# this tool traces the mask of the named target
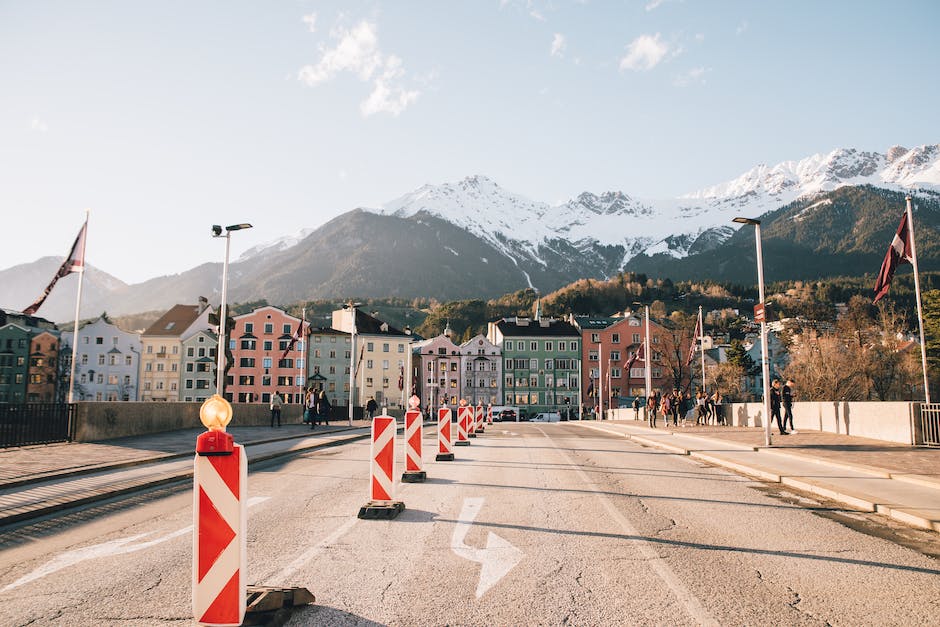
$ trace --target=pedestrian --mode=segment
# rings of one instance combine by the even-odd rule
[[[366,410],[368,414],[369,419],[372,420],[374,416],[374,414],[377,409],[377,404],[374,398],[371,395],[366,405]]]
[[[678,428],[679,418],[682,407],[682,394],[678,389],[674,389],[673,391],[671,403],[670,403],[672,410],[673,426]]]
[[[634,420],[639,420],[640,401],[638,396],[635,396],[632,405],[634,413]]]
[[[670,396],[669,394],[665,394],[661,396],[660,407],[664,420],[664,427],[668,427],[669,418],[671,413]]]
[[[281,427],[281,409],[283,401],[279,394],[280,393],[276,390],[270,401],[271,419],[271,427],[275,427],[275,419],[277,422],[277,426]]]
[[[304,397],[304,413],[303,422],[310,425],[312,430],[315,424],[314,416],[315,410],[315,392],[313,387],[311,387],[306,390]]]
[[[715,411],[714,397],[714,393],[710,394],[706,393],[705,399],[706,415],[706,423],[717,424],[717,417]]]
[[[706,414],[706,410],[704,394],[700,388],[696,393],[696,425],[705,424]]]
[[[329,418],[332,407],[324,390],[320,390],[316,400],[317,415],[322,422],[327,426],[329,426]]]
[[[651,392],[647,398],[647,403],[648,423],[651,428],[656,428],[656,423],[657,401],[655,393]]]
[[[788,379],[783,387],[782,394],[782,403],[784,411],[783,422],[785,428],[788,428],[790,433],[796,434],[797,432],[794,427],[792,410],[794,381],[792,379]]]
[[[727,423],[724,413],[723,400],[721,393],[716,389],[714,396],[714,405],[716,417],[716,421],[724,427]]]
[[[771,422],[775,419],[777,423],[780,435],[787,435],[788,433],[785,428],[781,416],[781,387],[779,379],[775,379],[772,384],[770,392]]]

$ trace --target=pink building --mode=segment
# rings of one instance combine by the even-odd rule
[[[232,402],[249,402],[268,403],[276,390],[286,403],[301,403],[303,397],[302,388],[306,380],[305,350],[307,326],[285,356],[285,352],[288,348],[301,320],[273,306],[266,306],[234,318],[235,325],[229,340],[229,344],[233,359],[233,364],[226,376],[225,397]]]

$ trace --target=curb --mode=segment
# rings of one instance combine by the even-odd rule
[[[908,525],[940,533],[940,520],[935,520],[919,514],[916,509],[908,507],[893,507],[880,503],[873,497],[863,494],[848,494],[837,489],[831,488],[821,482],[775,474],[771,471],[732,461],[707,453],[691,451],[659,442],[651,439],[597,427],[588,426],[596,430],[622,436],[640,443],[678,453],[772,483],[778,483],[846,504],[861,511],[882,514]],[[925,485],[931,488],[940,487],[932,479],[914,475],[893,474],[886,471],[880,471],[877,477]],[[849,464],[830,463],[813,458],[790,453],[790,456],[847,469],[871,473],[872,467],[857,468]],[[768,452],[767,448],[757,448],[756,452]],[[781,456],[789,455],[784,451]]]
[[[191,480],[194,474],[192,468],[176,472],[169,476],[151,479],[143,479],[126,486],[108,490],[104,492],[5,515],[0,515],[0,527],[37,518],[77,507],[118,497],[152,488]],[[341,445],[370,437],[369,432],[345,437],[340,437],[330,441],[317,442],[305,447],[274,452],[249,457],[248,462],[256,464],[274,459],[303,453],[311,450]],[[247,446],[294,439],[296,436],[247,443],[243,446]],[[194,452],[171,454],[175,458],[192,456]],[[362,427],[355,427],[350,429],[337,430],[338,432],[356,430]],[[172,461],[161,457],[154,462]],[[120,464],[110,468],[120,469]],[[78,472],[73,474],[79,475],[88,473]],[[142,465],[139,463],[130,465]]]
[[[8,489],[45,481],[111,470],[115,470],[162,462],[191,456],[195,453],[194,449],[181,452],[159,454],[148,457],[123,461],[80,466],[71,468],[40,473],[3,482],[0,482],[0,490]],[[301,435],[283,436],[257,440],[241,443],[245,447],[249,446],[309,437],[309,433]],[[347,427],[336,429],[327,433],[339,433],[368,427]]]

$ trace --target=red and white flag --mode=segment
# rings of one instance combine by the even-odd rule
[[[700,317],[697,320],[695,329],[693,333],[691,347],[685,365],[687,366],[691,364],[695,356],[696,350],[698,346],[697,343],[703,334],[701,323],[702,321]]]
[[[296,344],[300,339],[302,337],[305,324],[305,310],[302,316],[302,318],[289,343],[280,358],[280,360],[286,359],[290,351],[293,350]]]
[[[22,312],[27,315],[33,315],[42,305],[59,279],[73,272],[84,272],[85,243],[87,230],[87,219],[74,242],[68,256],[62,264],[58,271],[39,298]]]
[[[629,372],[634,363],[639,360],[645,361],[645,344],[640,344],[639,348],[627,361],[624,365],[624,369],[627,373],[629,377]]]
[[[903,263],[913,263],[913,249],[907,211],[902,216],[897,232],[894,237],[884,259],[874,288],[875,294],[873,304],[886,295],[888,291],[895,272],[898,266]]]

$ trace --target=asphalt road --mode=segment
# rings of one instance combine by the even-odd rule
[[[399,484],[397,496],[407,509],[393,521],[359,520],[355,514],[367,500],[368,444],[354,443],[255,466],[249,475],[248,580],[256,584],[305,586],[318,597],[316,604],[293,611],[288,625],[502,625],[747,624],[922,625],[940,623],[940,560],[833,519],[843,514],[799,494],[781,498],[756,481],[614,437],[564,424],[494,424],[468,448],[457,448],[455,462],[433,462],[434,432],[425,435],[426,484]],[[8,530],[0,535],[0,625],[138,625],[191,624],[191,490],[166,488],[149,494]]]

